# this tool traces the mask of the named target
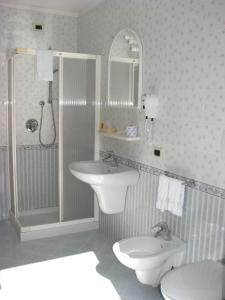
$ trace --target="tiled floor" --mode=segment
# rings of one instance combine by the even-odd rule
[[[98,300],[102,299],[113,300],[161,300],[163,299],[158,289],[143,285],[137,281],[134,271],[130,270],[119,263],[112,252],[112,242],[107,239],[103,234],[98,231],[92,231],[63,236],[31,241],[20,242],[9,222],[0,222],[0,270],[0,280],[1,286],[0,297],[2,300],[11,299],[9,295],[12,291],[16,291],[16,298],[20,292],[24,299],[35,299],[34,295],[42,299],[67,299],[85,300],[94,299]],[[28,287],[34,291],[32,296],[27,296],[28,291]],[[47,297],[48,290],[51,294],[51,297]],[[42,290],[46,297],[40,294]],[[56,296],[53,296],[52,292],[56,292]],[[17,266],[22,266],[24,267],[13,268]],[[36,263],[32,265],[26,264]]]

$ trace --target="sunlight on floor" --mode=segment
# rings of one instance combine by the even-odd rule
[[[22,300],[58,299],[62,300],[77,299],[119,300],[121,299],[110,280],[102,276],[95,270],[99,262],[97,258],[93,252],[84,253],[75,255],[27,265],[4,270],[0,271],[0,281],[1,285],[0,296],[1,300],[24,299]]]

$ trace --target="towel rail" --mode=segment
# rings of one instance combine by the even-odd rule
[[[177,175],[168,171],[164,171],[164,173],[163,173],[165,176],[173,178],[178,180],[183,181],[183,184],[188,187],[192,188],[196,186],[196,183],[194,179],[190,179],[179,175]]]

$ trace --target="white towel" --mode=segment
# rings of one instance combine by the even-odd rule
[[[53,52],[49,50],[37,50],[37,80],[40,81],[53,81]]]
[[[168,205],[169,199],[168,200],[169,190],[169,182],[168,177],[164,176],[165,175],[160,175],[159,177],[158,194],[156,205],[156,208],[163,212],[168,209]]]
[[[169,198],[168,207],[168,211],[178,216],[182,216],[184,199],[184,195],[185,187],[184,182],[181,181],[176,179],[170,178],[169,187],[168,200]]]
[[[164,175],[160,175],[159,180],[158,191],[158,195],[156,204],[156,208],[163,212],[167,210],[174,214],[178,216],[182,216],[184,199],[184,193],[185,189],[184,182]]]

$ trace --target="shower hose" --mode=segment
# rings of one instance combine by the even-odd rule
[[[46,144],[44,142],[43,144],[41,135],[42,131],[43,115],[44,111],[44,107],[45,103],[44,101],[40,101],[41,109],[40,127],[39,130],[39,141],[42,146],[46,148],[51,147],[53,145],[54,145],[56,138],[56,127],[54,113],[53,105],[53,101],[52,100],[49,104],[51,105],[51,111],[52,119],[54,134],[53,138],[51,142],[52,143]]]

